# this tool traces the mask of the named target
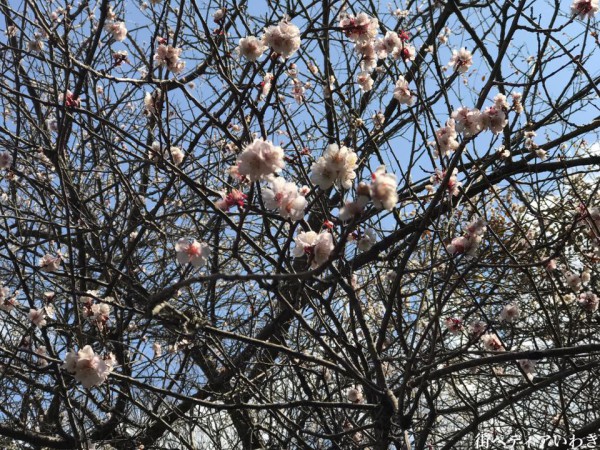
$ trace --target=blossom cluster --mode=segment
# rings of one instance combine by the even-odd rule
[[[111,353],[107,357],[103,358],[96,354],[90,345],[86,345],[85,347],[77,352],[69,351],[66,356],[65,362],[62,367],[68,372],[74,375],[74,378],[83,385],[87,390],[95,386],[99,386],[105,382],[109,375],[113,370],[116,364],[116,359]]]
[[[265,29],[263,36],[259,39],[254,36],[248,36],[240,39],[236,49],[236,53],[250,61],[255,61],[260,58],[267,48],[271,48],[276,53],[285,59],[289,58],[300,49],[301,42],[300,31],[298,27],[286,20],[282,20],[279,24],[270,26]]]
[[[485,221],[481,218],[477,218],[470,223],[466,228],[464,235],[453,239],[447,247],[448,252],[452,255],[464,254],[471,257],[474,256],[477,249],[482,240],[483,235],[487,229]]]
[[[170,71],[175,74],[180,74],[184,70],[185,66],[185,62],[180,60],[180,56],[182,52],[182,48],[173,47],[173,46],[160,43],[158,47],[154,56],[154,61],[156,61],[159,66],[166,67]]]

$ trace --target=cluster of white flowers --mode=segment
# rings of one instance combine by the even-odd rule
[[[469,69],[473,63],[473,58],[472,53],[465,48],[460,48],[460,50],[453,50],[451,58],[447,66],[453,67],[457,71],[461,73],[466,73]]]
[[[482,112],[477,109],[470,109],[465,107],[461,107],[451,113],[451,118],[447,121],[446,126],[439,129],[435,132],[437,147],[436,156],[447,156],[459,147],[457,132],[463,133],[464,137],[472,137],[485,130],[489,130],[495,134],[501,133],[508,123],[507,113],[509,109],[505,94],[497,94],[494,98],[494,105],[487,108]],[[513,95],[513,108],[518,112],[522,111],[519,94],[517,96],[518,102]]]
[[[259,39],[254,36],[247,36],[239,40],[238,47],[234,50],[238,55],[243,57],[250,61],[255,61],[262,56],[262,54],[266,51],[267,47],[265,44],[263,39]]]
[[[334,185],[348,189],[352,186],[353,181],[356,177],[357,160],[358,160],[356,153],[350,148],[333,143],[328,146],[324,154],[316,162],[312,164],[310,178],[313,183],[318,185],[322,189],[328,189]]]
[[[444,322],[447,329],[451,334],[459,334],[463,329],[463,323],[461,319],[456,318],[452,317],[447,317]]]
[[[160,101],[162,93],[158,90],[153,93],[147,92],[145,93],[144,102],[144,112],[147,116],[151,116],[157,113],[158,111],[157,107]]]
[[[251,143],[245,146],[237,162],[237,173],[248,178],[252,182],[267,178],[281,171],[285,165],[283,148],[274,145],[269,141],[258,138]]]
[[[299,190],[295,183],[286,181],[283,177],[275,177],[270,184],[270,188],[264,189],[262,194],[265,207],[269,209],[277,209],[282,217],[294,220],[301,220],[304,216],[305,210],[308,204],[306,198]]]
[[[39,308],[41,309],[30,309],[28,316],[29,320],[36,326],[40,328],[44,327],[47,323],[46,320],[46,316],[44,308]]]
[[[487,229],[485,221],[481,218],[479,218],[472,221],[467,227],[464,235],[453,239],[447,247],[448,252],[452,255],[464,254],[470,257],[474,256],[477,249],[482,240],[483,235]]]
[[[286,59],[290,57],[297,52],[301,44],[300,31],[298,27],[286,20],[282,20],[278,25],[273,25],[265,29],[263,39],[264,43],[281,56]]]
[[[399,76],[399,77],[396,83],[393,95],[396,100],[401,104],[412,105],[413,99],[412,93],[408,87],[408,83],[403,76]]]
[[[87,389],[89,389],[94,386],[99,386],[105,382],[108,376],[113,370],[116,364],[116,360],[111,353],[105,360],[95,353],[90,345],[86,345],[85,347],[77,352],[71,351],[67,353],[64,365],[62,367],[68,372],[74,375],[74,378],[79,382]]]
[[[357,191],[357,199],[354,201],[346,201],[344,206],[340,209],[339,216],[340,220],[345,222],[356,216],[361,215],[370,199],[370,186],[362,181],[358,186]]]
[[[372,41],[377,35],[379,27],[379,23],[377,19],[371,17],[365,13],[359,13],[357,16],[349,15],[342,16],[340,20],[340,26],[347,37],[355,43],[362,43]]]
[[[374,230],[369,228],[362,232],[358,231],[354,233],[349,236],[349,240],[356,241],[358,249],[361,251],[366,251],[370,250],[377,240],[377,238]]]
[[[340,19],[340,26],[343,32],[355,45],[355,52],[360,58],[360,72],[357,78],[357,82],[363,93],[372,90],[373,82],[370,72],[377,68],[378,60],[391,56],[395,59],[407,62],[414,61],[416,57],[416,48],[409,43],[409,34],[404,31],[397,32],[388,30],[383,38],[377,38],[379,26],[378,20],[363,12],[355,16],[343,14]],[[403,77],[399,78],[394,95],[400,103],[411,105],[412,101],[412,96]]]
[[[487,324],[483,321],[479,320],[475,320],[469,324],[469,333],[474,336],[478,337],[484,334],[486,330],[487,326]]]
[[[518,92],[513,92],[511,95],[513,101],[513,105],[512,108],[517,114],[521,114],[524,110],[524,108],[522,104],[522,93]]]
[[[278,25],[273,25],[266,28],[261,40],[254,36],[248,36],[240,39],[237,47],[235,51],[238,55],[243,57],[250,61],[255,61],[262,56],[268,47],[285,59],[290,57],[297,52],[301,44],[300,31],[298,27],[286,20],[282,20]]]
[[[349,388],[346,393],[347,398],[350,402],[355,403],[360,403],[363,401],[364,397],[363,391],[361,386],[356,386],[358,387]]]
[[[460,188],[463,184],[458,179],[458,169],[454,168],[451,175],[448,180],[446,188],[451,196],[458,196],[460,192]],[[436,169],[434,175],[431,176],[430,179],[431,184],[425,186],[431,195],[435,191],[434,186],[442,183],[448,172],[444,170]]]
[[[566,280],[567,284],[573,291],[578,292],[580,291],[583,285],[587,285],[591,279],[591,273],[590,269],[586,268],[580,274],[574,273],[570,271],[566,271],[564,275]]]
[[[481,336],[481,340],[483,344],[485,349],[489,351],[506,351],[500,340],[495,334],[488,333]]]
[[[200,268],[205,265],[210,254],[210,249],[208,244],[199,242],[196,239],[180,238],[176,244],[175,249],[177,253],[177,260],[181,265],[185,265],[191,263],[193,267]]]
[[[446,126],[439,129],[435,132],[437,147],[436,156],[447,156],[458,148],[459,144],[457,140],[457,133],[455,127],[455,122],[453,119],[449,119],[446,124]]]
[[[170,45],[160,44],[158,47],[154,56],[154,60],[156,61],[159,66],[166,66],[168,70],[175,74],[180,74],[184,70],[185,66],[185,62],[180,60],[180,56],[182,52],[181,48],[174,47]]]
[[[477,109],[470,109],[465,107],[461,107],[453,112],[451,116],[455,123],[455,127],[456,131],[462,133],[466,137],[470,137],[475,135],[481,131],[482,127],[481,112]]]
[[[512,323],[518,319],[520,315],[520,310],[518,306],[514,304],[510,304],[505,306],[504,306],[500,314],[500,320],[505,322]]]
[[[176,166],[181,164],[185,156],[184,152],[178,147],[174,146],[169,147],[168,152],[166,148],[163,150],[162,146],[158,141],[154,141],[151,146],[149,153],[149,157],[151,161],[156,162],[163,160],[171,161]],[[171,159],[169,159],[169,154],[170,156]]]
[[[592,18],[600,9],[598,0],[574,0],[571,6],[571,10],[572,14],[578,16],[582,19],[588,18]]]
[[[43,368],[48,366],[48,362],[46,358],[49,355],[45,346],[38,346],[34,351],[34,352],[37,356],[37,365],[42,368]]]
[[[40,269],[44,272],[50,273],[57,271],[60,267],[62,262],[62,258],[60,255],[56,255],[46,254],[40,259],[39,264]]]
[[[292,95],[297,104],[301,105],[304,101],[304,97],[306,90],[305,85],[297,77],[293,77],[290,81]]]
[[[485,109],[481,115],[482,125],[482,131],[488,129],[495,134],[501,133],[508,123],[507,114],[509,107],[506,98],[503,94],[497,94],[494,98],[494,105]]]
[[[364,210],[370,199],[373,203],[374,207],[378,209],[393,210],[398,201],[397,186],[397,180],[395,175],[390,173],[386,173],[386,168],[382,164],[371,176],[372,182],[369,184],[362,182],[357,186],[357,198],[353,201],[346,201],[344,205],[340,210],[339,215],[340,220],[345,222],[363,213]]]
[[[13,310],[17,303],[16,296],[17,293],[9,297],[10,292],[8,288],[0,284],[0,310],[10,313]]]
[[[110,317],[111,306],[105,302],[95,303],[94,300],[98,295],[98,291],[88,291],[88,295],[80,297],[80,301],[83,306],[83,313],[87,320],[98,327],[100,331],[104,330],[107,323]],[[114,300],[108,296],[105,300],[110,301]]]
[[[110,33],[115,40],[121,42],[125,40],[127,36],[128,31],[126,27],[124,22],[120,21],[113,21],[105,24],[105,30]]]
[[[295,239],[295,247],[293,251],[294,257],[300,257],[306,254],[313,269],[327,262],[334,248],[334,245],[332,236],[327,230],[320,233],[312,231],[300,232]]]
[[[372,175],[372,182],[370,186],[370,193],[371,199],[375,207],[379,209],[384,209],[390,211],[394,208],[398,201],[397,188],[397,180],[395,175],[390,173],[386,173],[386,169],[385,165],[381,165]]]
[[[532,381],[536,372],[535,368],[536,364],[535,361],[532,361],[528,359],[523,359],[525,360],[518,360],[518,363],[520,367],[525,373],[527,377]]]
[[[366,92],[371,91],[372,87],[373,87],[374,81],[370,73],[366,71],[363,71],[358,74],[357,78],[357,82],[362,92]]]

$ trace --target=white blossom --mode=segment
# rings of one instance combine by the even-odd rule
[[[240,155],[238,162],[237,169],[239,174],[245,176],[251,181],[255,181],[266,178],[281,171],[285,167],[284,156],[284,152],[282,148],[274,145],[269,141],[258,138],[246,146]]]
[[[181,265],[185,265],[191,263],[193,267],[200,268],[205,265],[210,254],[210,249],[208,244],[200,242],[194,239],[181,238],[176,244],[175,249],[177,253],[177,260]]]

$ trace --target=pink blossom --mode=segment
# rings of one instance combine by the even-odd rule
[[[459,143],[456,139],[457,135],[455,127],[455,122],[453,119],[449,119],[446,124],[446,126],[439,129],[435,132],[437,147],[437,154],[443,156],[447,156],[454,151],[459,147]]]
[[[297,104],[302,104],[304,101],[304,97],[306,90],[306,89],[303,84],[299,79],[296,78],[292,80],[291,85],[292,94]]]
[[[57,271],[60,267],[62,260],[61,256],[55,256],[47,254],[41,258],[39,262],[40,269],[44,272],[50,273]]]
[[[90,306],[88,320],[89,320],[96,324],[100,330],[103,330],[110,317],[110,305],[103,303],[97,303]]]
[[[274,146],[271,142],[263,139],[256,139],[246,146],[240,155],[238,162],[238,173],[245,176],[251,181],[255,181],[266,178],[281,171],[285,167],[284,156],[284,152],[282,148],[278,146]]]
[[[105,26],[105,30],[112,34],[112,37],[117,41],[121,42],[126,39],[128,30],[126,28],[124,22],[113,22],[109,23]]]
[[[181,61],[179,58],[182,52],[182,49],[161,43],[158,47],[154,56],[154,60],[156,61],[159,66],[166,66],[168,70],[176,74],[181,73],[185,67],[185,62]]]
[[[180,238],[175,247],[177,254],[177,260],[181,265],[185,265],[191,263],[193,267],[200,268],[205,265],[210,254],[210,249],[208,244],[199,242],[193,239]]]
[[[169,151],[172,159],[173,159],[173,163],[175,166],[179,166],[182,162],[185,156],[184,152],[178,147],[174,146],[171,146]]]
[[[17,304],[16,297],[15,299],[16,294],[9,298],[9,289],[1,284],[0,285],[0,310],[10,313],[14,308]]]
[[[396,59],[401,59],[405,62],[415,61],[416,55],[416,51],[415,47],[408,43],[402,42],[400,46],[399,46],[393,51],[392,56]]]
[[[386,169],[384,165],[381,165],[372,175],[372,182],[370,188],[370,195],[374,206],[379,209],[385,209],[391,212],[398,202],[397,185],[397,180],[395,174],[386,173]]]
[[[357,246],[360,251],[367,251],[371,249],[377,240],[374,230],[368,229],[363,233],[359,234],[358,240],[357,242]]]
[[[450,317],[445,319],[445,325],[449,332],[453,334],[457,334],[461,332],[463,328],[463,324],[462,320],[452,317]]]
[[[223,198],[216,202],[216,206],[223,211],[227,211],[231,208],[237,206],[240,210],[245,206],[245,202],[247,198],[247,195],[237,189],[233,189],[231,192],[226,195],[222,194]]]
[[[49,363],[48,362],[46,358],[49,355],[45,346],[39,346],[34,351],[37,356],[37,365],[42,368],[47,367]]]
[[[362,72],[358,74],[357,78],[357,82],[360,87],[362,92],[367,92],[371,91],[374,82],[369,72]]]
[[[520,314],[520,310],[518,306],[514,304],[505,305],[500,314],[500,320],[505,322],[512,323],[519,318]]]
[[[370,187],[364,183],[360,183],[357,192],[358,195],[356,201],[346,201],[344,206],[340,210],[339,215],[339,219],[344,222],[345,222],[363,213],[364,209],[368,202],[370,198]]]
[[[364,397],[362,387],[358,386],[358,387],[351,388],[347,390],[346,394],[349,401],[353,403],[360,403],[362,402]]]
[[[261,98],[263,99],[268,95],[271,90],[272,84],[274,77],[272,73],[266,73],[263,78],[263,80],[261,83]]]
[[[459,171],[454,167],[452,174],[449,178],[447,182],[446,188],[451,196],[458,196],[460,193],[460,187],[462,186],[462,182],[459,181],[457,176]],[[430,177],[430,182],[435,185],[439,184],[443,182],[448,172],[435,169],[435,174]]]
[[[481,336],[481,340],[483,344],[485,349],[489,351],[506,351],[500,340],[495,334],[488,333]]]
[[[240,39],[238,46],[235,51],[238,55],[243,57],[250,61],[255,61],[262,56],[265,51],[268,47],[264,44],[263,40],[259,39],[254,36],[249,36]]]
[[[318,234],[313,231],[299,233],[295,239],[296,246],[293,251],[294,257],[299,257],[307,254],[311,263],[311,268],[315,268],[326,262],[334,248],[332,235],[328,231],[324,231]]]
[[[473,63],[472,53],[465,48],[461,48],[460,50],[453,50],[452,56],[448,65],[455,68],[456,71],[463,73],[467,72],[470,67]]]
[[[43,308],[39,309],[30,309],[28,316],[29,320],[36,326],[40,328],[44,327],[47,323],[45,319],[45,313]]]
[[[387,31],[384,37],[378,44],[378,48],[380,52],[380,57],[384,58],[388,55],[392,54],[396,49],[402,46],[402,41],[399,37],[397,33],[393,31]]]
[[[492,106],[485,109],[481,116],[482,129],[488,129],[495,134],[501,133],[508,123],[508,120],[505,112],[495,106]]]
[[[591,19],[599,10],[599,0],[574,0],[571,6],[571,11],[573,15],[579,16],[580,19],[584,19],[587,17]]]
[[[355,45],[355,51],[360,57],[360,67],[363,72],[369,72],[373,70],[377,67],[378,56],[376,47],[372,41],[366,42],[360,42]]]
[[[512,108],[517,114],[521,114],[524,110],[522,103],[522,93],[516,92],[515,92],[511,94],[513,104]]]
[[[413,101],[413,97],[411,92],[408,87],[408,83],[403,76],[399,76],[395,86],[393,97],[401,104],[412,105]]]
[[[487,327],[486,323],[480,320],[472,321],[469,325],[469,333],[477,337],[480,336],[484,334]]]
[[[358,43],[372,41],[377,35],[379,27],[379,23],[377,19],[371,17],[363,12],[356,16],[350,15],[343,17],[340,21],[340,26],[345,35],[351,40]]]
[[[452,255],[464,254],[469,257],[474,256],[477,249],[482,240],[482,237],[487,228],[484,220],[480,218],[470,223],[466,228],[465,233],[463,236],[453,239],[450,245],[447,246],[448,252]]]
[[[477,109],[472,110],[462,107],[452,113],[451,117],[455,120],[456,126],[456,131],[463,133],[465,137],[473,136],[480,132],[482,128],[480,111]]]
[[[218,8],[213,14],[213,19],[215,23],[219,23],[225,18],[227,11],[227,9],[225,8]]]
[[[76,97],[72,91],[68,90],[67,89],[66,94],[60,93],[58,97],[58,101],[59,103],[63,103],[64,102],[65,107],[72,107],[70,108],[80,107],[81,103],[81,100],[77,97]]]
[[[536,364],[535,361],[532,361],[528,359],[524,359],[522,360],[518,360],[518,363],[521,368],[529,379],[532,380],[536,371],[535,368]]]
[[[107,359],[103,359],[95,353],[91,346],[87,345],[77,353],[71,351],[67,353],[65,362],[62,367],[68,372],[73,374],[77,381],[81,382],[85,389],[89,389],[94,386],[99,386],[105,382],[109,374],[113,371],[115,363],[114,356],[110,355]]]
[[[301,220],[304,216],[305,210],[308,204],[306,198],[300,194],[297,186],[292,182],[288,182],[280,177],[276,177],[271,183],[271,187],[263,190],[263,200],[267,209],[278,209],[281,216],[293,220]]]
[[[265,31],[263,38],[263,42],[271,48],[275,52],[282,56],[285,60],[297,52],[301,45],[300,32],[299,28],[295,25],[284,20],[277,25],[269,26]]]
[[[310,179],[313,183],[318,185],[323,190],[330,188],[334,185],[348,189],[352,186],[353,181],[356,177],[356,171],[358,158],[356,154],[352,149],[345,146],[340,146],[335,143],[331,143],[325,152],[311,167]]]

